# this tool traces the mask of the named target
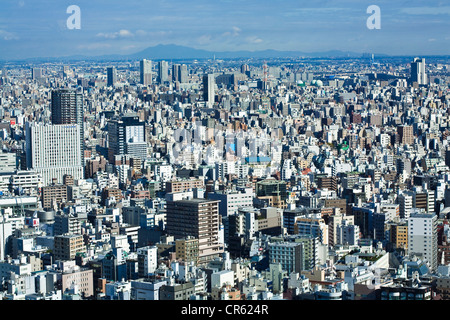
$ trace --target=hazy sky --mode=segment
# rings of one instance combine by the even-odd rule
[[[79,54],[93,55],[133,53],[158,44],[175,44],[216,51],[255,50],[266,49],[293,50],[308,52],[335,50],[382,53],[397,55],[419,55],[450,54],[450,1],[424,1],[346,0],[342,1],[264,0],[170,0],[157,1],[137,0],[0,0],[0,59],[64,56]],[[365,12],[370,5],[377,5],[381,11],[381,29],[367,29],[366,21],[372,14]],[[67,29],[67,21],[71,14],[66,12],[69,5],[77,5],[80,9],[80,29]]]

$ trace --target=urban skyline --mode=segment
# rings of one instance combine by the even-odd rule
[[[376,2],[362,1],[321,1],[319,5],[312,2],[286,1],[280,2],[262,1],[254,2],[216,1],[212,3],[203,0],[190,2],[180,1],[139,2],[129,1],[125,4],[115,1],[101,1],[91,2],[80,0],[76,4],[65,1],[17,1],[9,0],[2,3],[0,34],[0,60],[70,56],[83,54],[89,56],[113,54],[131,54],[159,44],[172,44],[214,51],[262,50],[277,49],[286,51],[321,52],[335,50],[395,55],[447,55],[450,47],[450,39],[445,32],[449,27],[450,7],[441,1],[430,1],[425,5],[419,0],[404,2],[380,1]],[[379,29],[367,29],[367,21],[372,14],[366,10],[372,5],[379,6],[381,24]],[[79,25],[71,29],[73,9],[70,5],[76,5],[79,10]]]

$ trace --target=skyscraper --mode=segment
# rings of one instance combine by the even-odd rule
[[[107,70],[107,86],[114,86],[117,80],[117,69],[114,67],[108,67]]]
[[[214,74],[205,74],[203,77],[203,99],[206,103],[208,106],[212,106],[214,104],[215,98],[215,81]]]
[[[163,83],[168,81],[168,73],[169,69],[168,62],[163,60],[161,61],[159,61],[158,66],[159,64],[158,76],[158,80],[160,84],[164,84]]]
[[[83,179],[84,177],[80,148],[80,129],[78,124],[58,125],[43,125],[26,122],[26,145],[27,167],[42,175],[44,186],[50,185],[55,177],[58,183],[63,183],[63,179],[64,175],[70,175],[75,179]]]
[[[187,83],[188,81],[188,74],[187,65],[185,64],[173,64],[172,69],[172,81],[175,82],[177,81],[181,83]]]
[[[187,66],[186,64],[182,64],[179,68],[179,82],[182,83],[187,83],[188,81],[188,73]]]
[[[152,64],[151,60],[148,60],[144,59],[140,61],[140,83],[144,85],[148,85],[152,84]]]
[[[119,120],[112,120],[108,122],[108,142],[109,146],[108,151],[108,161],[113,164],[115,155],[123,155],[127,154],[135,158],[145,159],[147,153],[145,137],[145,123],[140,121],[138,115],[125,115]]]
[[[83,97],[81,93],[71,89],[60,89],[52,91],[51,102],[51,121],[53,125],[68,124],[77,124],[80,131],[79,137],[80,149],[79,147],[80,152],[81,164],[84,165],[84,139],[83,108]]]
[[[427,75],[425,69],[425,58],[414,58],[414,60],[411,64],[411,82],[416,82],[420,85],[424,85],[427,84]]]

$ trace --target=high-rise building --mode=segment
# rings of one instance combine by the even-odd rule
[[[173,64],[172,67],[172,81],[175,82],[180,82],[180,75],[179,70],[180,72],[180,64]]]
[[[43,187],[53,183],[55,178],[57,183],[63,183],[63,179],[65,175],[70,175],[76,180],[84,178],[84,173],[81,156],[80,135],[80,129],[78,124],[48,125],[35,124],[26,122],[26,145],[27,167],[42,175]]]
[[[143,85],[148,85],[152,84],[152,64],[151,60],[148,60],[144,59],[140,61],[140,83]]]
[[[179,82],[182,83],[187,83],[188,81],[188,71],[187,66],[186,64],[182,64],[179,68]]]
[[[411,82],[416,82],[420,85],[424,85],[427,84],[427,75],[425,69],[425,58],[414,58],[413,62],[411,64]]]
[[[41,79],[43,74],[42,72],[42,68],[32,68],[32,78],[33,80],[37,80]]]
[[[438,263],[437,258],[438,246],[437,237],[437,216],[434,214],[411,214],[408,220],[408,254],[418,256],[421,260],[426,260],[431,270],[436,271]]]
[[[81,93],[70,89],[60,89],[52,91],[51,102],[51,121],[53,125],[68,124],[78,124],[80,134],[79,137],[79,143],[80,145],[79,150],[81,159],[81,163],[84,167],[84,127],[83,116],[84,118],[83,109],[83,97]]]
[[[142,160],[146,158],[147,152],[147,145],[145,139],[145,123],[140,121],[138,115],[125,115],[119,120],[112,120],[108,122],[108,161],[113,164],[116,155],[124,155],[126,154],[132,157],[138,158]]]
[[[172,67],[172,81],[175,82],[177,81],[181,83],[187,83],[188,81],[188,74],[187,65],[185,64],[173,64]]]
[[[203,99],[206,103],[207,105],[211,106],[214,104],[215,100],[215,81],[214,74],[205,74],[203,77]]]
[[[114,67],[108,67],[107,70],[107,86],[114,86],[117,80],[117,69]]]
[[[168,73],[169,69],[168,62],[163,60],[161,61],[159,61],[158,66],[159,66],[158,75],[158,80],[160,84],[162,84],[168,81]]]
[[[175,239],[182,239],[191,236],[198,239],[198,247],[199,263],[202,264],[220,256],[224,250],[223,244],[220,241],[220,219],[218,205],[219,201],[200,199],[191,199],[189,200],[167,201],[166,218],[166,229],[168,234],[174,236]]]

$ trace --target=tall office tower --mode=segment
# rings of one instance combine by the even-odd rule
[[[151,60],[148,60],[144,59],[140,61],[140,83],[144,85],[148,85],[152,84],[152,64]]]
[[[215,200],[195,199],[188,200],[167,201],[166,219],[166,229],[169,235],[174,236],[176,240],[185,238],[191,236],[198,239],[199,264],[205,263],[221,255],[224,250],[223,245],[220,241],[220,221],[218,203],[220,202]]]
[[[114,67],[108,67],[107,70],[107,86],[114,86],[117,80],[117,69]]]
[[[168,81],[168,73],[169,69],[168,62],[163,60],[161,61],[159,61],[158,66],[159,64],[158,76],[158,80],[160,84],[162,84]]]
[[[241,73],[245,74],[246,73],[250,71],[249,66],[246,64],[242,64],[240,70],[241,68]]]
[[[187,66],[186,64],[182,64],[179,68],[179,82],[182,83],[187,83],[188,81],[188,71]]]
[[[26,147],[27,167],[42,175],[43,183],[43,187],[53,183],[53,179],[56,179],[57,183],[63,183],[64,175],[71,175],[75,180],[84,178],[84,173],[81,156],[80,147],[80,129],[78,124],[58,125],[45,125],[37,124],[26,122]]]
[[[411,214],[408,220],[408,255],[416,255],[423,260],[426,260],[431,270],[436,271],[438,262],[437,259],[438,246],[437,237],[437,216],[434,214]]]
[[[41,68],[32,68],[32,79],[35,80],[41,79],[43,74]]]
[[[185,64],[173,64],[172,69],[172,81],[175,82],[177,81],[181,83],[187,83],[188,81],[188,74],[187,65]]]
[[[404,125],[397,127],[397,132],[399,135],[400,143],[403,144],[410,144],[414,143],[413,127],[408,125]]]
[[[205,74],[203,77],[203,99],[206,103],[208,106],[212,106],[214,104],[215,98],[215,81],[214,74]]]
[[[84,143],[83,100],[82,93],[76,91],[71,89],[60,89],[52,91],[51,102],[51,121],[53,125],[68,124],[77,124],[80,132],[79,137],[81,164],[84,167]]]
[[[427,84],[427,75],[425,69],[425,58],[419,59],[421,58],[414,58],[414,60],[411,64],[411,82],[416,82],[420,85],[424,85]]]
[[[172,67],[172,81],[175,82],[177,81],[180,82],[180,72],[179,74],[180,68],[180,64],[173,64]]]
[[[108,122],[108,160],[112,165],[115,161],[115,156],[120,155],[124,155],[126,154],[139,159],[144,160],[147,154],[147,144],[145,140],[145,123],[139,120],[139,116],[132,114],[123,116],[120,120],[112,120]]]

